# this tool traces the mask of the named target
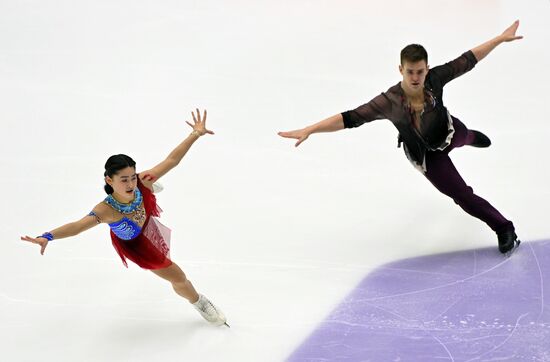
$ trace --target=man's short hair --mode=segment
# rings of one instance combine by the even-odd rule
[[[428,55],[425,49],[422,45],[416,44],[410,44],[401,50],[400,56],[401,64],[402,66],[406,62],[410,62],[412,63],[424,60],[426,61],[426,64],[428,64]]]

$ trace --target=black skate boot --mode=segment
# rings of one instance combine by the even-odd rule
[[[504,231],[497,234],[498,238],[499,251],[507,256],[511,255],[514,249],[520,246],[521,241],[517,239],[517,235],[513,229]]]
[[[469,145],[471,146],[479,148],[486,148],[490,146],[491,142],[489,138],[484,134],[480,132],[475,130],[471,130],[474,134],[475,135],[473,143]]]

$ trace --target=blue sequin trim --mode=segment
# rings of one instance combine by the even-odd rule
[[[116,222],[108,224],[115,235],[121,239],[125,240],[129,240],[134,238],[140,234],[141,229],[138,225],[128,218],[124,217],[124,218]]]
[[[109,205],[119,212],[123,214],[128,214],[134,212],[141,204],[143,199],[141,191],[139,189],[135,189],[135,197],[131,204],[125,204],[121,203],[114,199],[112,195],[107,196],[104,201]]]

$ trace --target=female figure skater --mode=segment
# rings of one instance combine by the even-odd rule
[[[190,135],[168,155],[166,159],[151,169],[137,175],[134,161],[128,156],[122,154],[110,156],[105,165],[105,190],[108,195],[103,201],[96,205],[88,215],[77,221],[69,223],[34,238],[29,236],[21,237],[21,240],[27,241],[40,245],[42,256],[50,241],[76,235],[101,223],[107,223],[111,230],[112,243],[127,268],[127,258],[142,268],[150,270],[158,276],[171,282],[176,293],[189,301],[207,321],[215,325],[227,325],[225,315],[204,296],[198,293],[177,264],[169,259],[170,230],[159,222],[156,217],[160,216],[161,209],[157,206],[153,183],[179,164],[194,142],[200,137],[206,134],[213,134],[205,125],[207,113],[205,109],[202,119],[198,108],[196,114],[192,113],[194,124],[187,122],[193,129]]]
[[[515,35],[520,21],[516,21],[500,35],[463,54],[454,60],[443,65],[429,69],[427,52],[421,45],[413,44],[406,46],[401,52],[401,62],[399,69],[403,80],[367,103],[353,110],[338,114],[305,128],[288,132],[278,132],[281,137],[297,139],[296,148],[312,134],[322,132],[332,132],[347,128],[357,127],[377,119],[389,119],[399,131],[398,147],[403,143],[406,156],[440,192],[452,198],[464,211],[486,223],[497,234],[499,251],[504,254],[508,254],[519,244],[513,223],[507,219],[488,202],[474,193],[472,188],[465,183],[449,157],[449,152],[455,148],[467,145],[475,147],[488,147],[491,143],[488,137],[481,132],[470,130],[458,119],[450,115],[443,103],[443,86],[452,80],[469,71],[499,44],[519,39],[523,37]]]

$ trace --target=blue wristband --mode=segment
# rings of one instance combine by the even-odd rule
[[[53,233],[47,232],[44,233],[40,236],[37,237],[41,237],[47,239],[48,241],[52,241],[54,238],[52,234]]]

